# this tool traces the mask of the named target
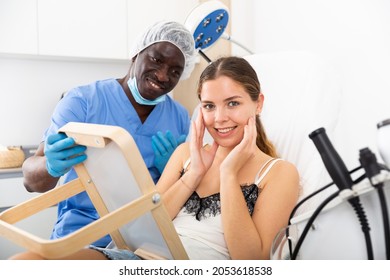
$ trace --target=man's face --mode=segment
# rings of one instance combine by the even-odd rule
[[[179,81],[185,66],[185,59],[181,51],[174,45],[168,42],[159,42],[150,46],[141,52],[136,60],[135,71],[137,80],[137,84],[140,94],[146,99],[153,100],[171,91],[176,86]]]

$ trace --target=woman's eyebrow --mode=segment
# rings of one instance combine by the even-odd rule
[[[226,102],[236,99],[242,98],[242,96],[238,95],[234,96],[232,96],[225,99],[222,101]],[[202,100],[201,103],[215,103],[212,101],[206,100]]]
[[[225,101],[230,101],[236,99],[242,98],[242,96],[238,95],[234,96],[232,96],[228,98],[227,98],[223,101],[227,102]]]

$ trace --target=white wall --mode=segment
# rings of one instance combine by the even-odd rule
[[[256,39],[255,32],[255,20],[256,16],[255,5],[256,0],[231,0],[231,6],[230,13],[231,19],[229,23],[231,30],[231,37],[236,41],[243,45],[252,52],[258,52],[255,48]],[[250,54],[250,53],[238,45],[233,43],[232,46],[232,55],[244,56]]]
[[[331,139],[350,170],[359,165],[358,159],[359,149],[368,147],[376,153],[376,124],[383,119],[390,118],[390,5],[390,1],[384,0],[284,0],[232,0],[232,36],[256,52],[266,52],[292,50],[301,50],[313,52],[321,56],[332,64],[341,80],[343,92],[343,99],[337,139]],[[242,50],[234,48],[235,53],[243,54]]]
[[[129,67],[128,62],[87,62],[67,61],[55,59],[33,59],[30,57],[8,58],[0,55],[0,145],[37,145],[41,140],[44,130],[49,124],[51,114],[62,93],[73,87],[95,81],[96,79],[117,78],[125,76]]]

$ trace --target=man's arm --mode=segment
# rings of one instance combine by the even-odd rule
[[[62,133],[56,133],[48,136],[45,142],[42,142],[39,146],[36,154],[25,161],[22,167],[24,178],[24,185],[29,192],[45,192],[55,187],[60,177],[66,174],[73,166],[82,162],[86,159],[85,151],[87,146],[75,145],[74,139],[69,137]]]
[[[32,192],[45,192],[55,187],[60,177],[52,177],[48,172],[46,166],[46,158],[44,154],[44,142],[41,142],[35,154],[24,161],[22,168],[24,179],[24,185],[27,191]]]

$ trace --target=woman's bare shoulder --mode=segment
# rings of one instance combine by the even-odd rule
[[[270,171],[269,178],[273,181],[288,181],[290,184],[299,186],[299,174],[298,170],[294,164],[288,161],[284,160],[278,160],[274,165]]]
[[[286,160],[283,160],[283,159],[279,161],[278,162],[275,166],[277,167],[275,168],[280,168],[280,170],[287,172],[296,173],[297,176],[298,174],[298,170],[294,164]]]
[[[190,153],[190,151],[189,142],[185,142],[181,144],[176,148],[175,152],[177,152],[180,156],[185,157],[189,157]]]

